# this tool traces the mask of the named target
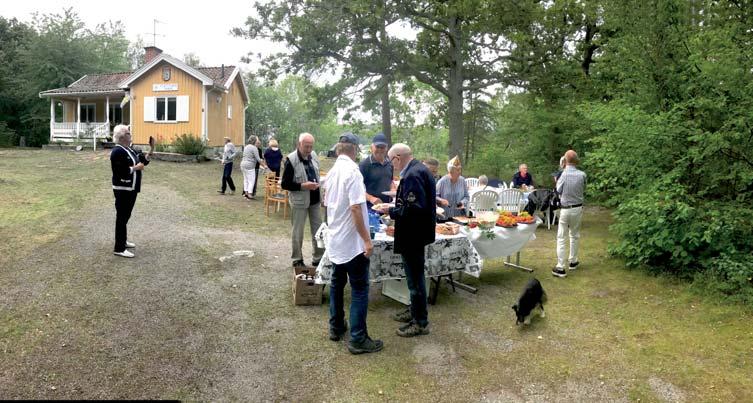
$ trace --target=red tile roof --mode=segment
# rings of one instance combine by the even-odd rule
[[[119,73],[95,74],[87,75],[78,80],[67,87],[50,90],[42,92],[42,94],[60,94],[83,93],[110,92],[122,92],[122,89],[117,85],[131,75],[133,72],[117,72]]]
[[[93,74],[87,75],[78,80],[67,87],[54,89],[41,92],[40,95],[93,93],[124,92],[118,85],[134,73],[132,72],[117,72],[119,73],[97,74]],[[224,66],[224,76],[222,67],[200,67],[196,69],[214,81],[214,85],[223,86],[228,79],[236,66]]]
[[[222,67],[201,67],[197,68],[200,72],[206,75],[213,80],[215,85],[224,85],[228,79],[235,68],[235,66],[224,66],[224,77],[222,74]]]

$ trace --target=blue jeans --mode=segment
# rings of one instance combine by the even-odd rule
[[[350,321],[351,343],[362,343],[368,335],[366,322],[369,290],[369,260],[361,253],[348,262],[340,265],[336,264],[331,278],[330,293],[330,315],[329,324],[331,329],[338,333],[345,331],[344,314],[344,304],[343,300],[344,288],[349,278],[351,289]]]
[[[229,162],[224,165],[222,181],[221,190],[224,193],[226,190],[226,188],[229,184],[231,191],[235,191],[235,186],[231,176],[233,167],[233,162]]]
[[[409,290],[411,303],[410,308],[412,320],[420,326],[425,327],[428,325],[428,313],[426,288],[424,272],[425,257],[424,252],[424,248],[420,248],[420,251],[401,254],[403,265],[406,275],[407,285]]]

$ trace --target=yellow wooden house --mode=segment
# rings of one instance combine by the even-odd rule
[[[223,137],[228,136],[237,144],[244,144],[245,110],[249,102],[246,87],[239,68],[234,66],[206,67],[192,67],[154,47],[146,47],[145,65],[133,72],[87,75],[66,87],[41,92],[38,96],[50,99],[50,142],[90,141],[95,144],[111,136],[112,128],[121,123],[130,125],[134,144],[147,144],[150,135],[165,143],[172,143],[175,137],[186,133],[202,138],[210,148],[224,145]]]

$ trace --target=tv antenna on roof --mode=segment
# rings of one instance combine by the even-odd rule
[[[153,20],[153,32],[151,33],[145,33],[148,35],[152,35],[153,37],[153,46],[156,47],[156,38],[157,36],[164,37],[167,35],[157,33],[156,25],[159,23],[160,24],[165,24],[167,23],[154,19]]]

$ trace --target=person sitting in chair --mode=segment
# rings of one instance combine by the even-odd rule
[[[512,179],[513,187],[515,188],[519,188],[523,185],[529,186],[533,186],[533,181],[532,177],[528,172],[528,168],[526,164],[520,164],[519,171],[515,173]]]

